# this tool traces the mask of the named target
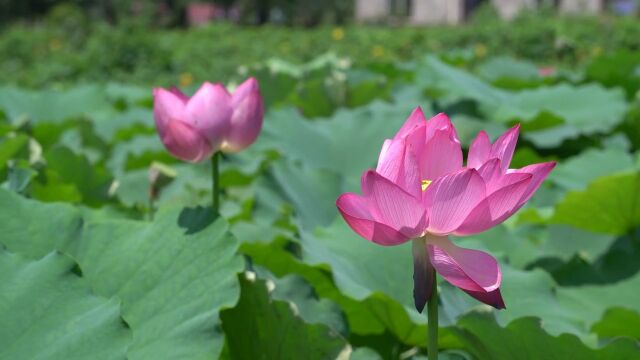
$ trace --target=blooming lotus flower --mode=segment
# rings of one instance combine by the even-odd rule
[[[175,88],[168,89],[158,88],[154,89],[154,117],[161,140],[170,153],[177,158],[190,162],[199,162],[208,158],[217,151],[230,152],[237,152],[249,146],[255,141],[261,130],[263,119],[263,102],[257,81],[253,78],[249,78],[230,94],[222,84],[204,83],[194,95],[190,98]]]
[[[498,263],[491,255],[481,251],[458,247],[448,239],[449,235],[461,236],[477,234],[499,224],[512,215],[529,200],[556,164],[552,162],[530,165],[520,169],[509,169],[519,133],[519,125],[509,129],[492,144],[485,131],[479,133],[471,145],[465,167],[461,147],[455,128],[446,115],[440,114],[427,121],[421,109],[417,108],[394,137],[384,141],[376,169],[366,171],[361,179],[362,194],[344,193],[337,200],[337,207],[348,225],[363,238],[380,245],[389,246],[402,244],[410,240],[414,240],[414,299],[417,309],[421,312],[430,294],[436,271],[447,281],[480,301],[499,309],[505,307],[500,291],[501,273]]]

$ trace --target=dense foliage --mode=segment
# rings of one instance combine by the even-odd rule
[[[534,30],[503,31],[506,25],[495,25],[494,39],[487,30],[465,40],[466,28],[450,30],[346,28],[344,40],[362,47],[350,49],[348,43],[332,40],[330,29],[288,33],[284,29],[238,30],[224,24],[191,32],[129,33],[124,29],[99,28],[66,40],[58,53],[47,46],[39,58],[30,55],[57,35],[44,26],[35,30],[15,27],[2,35],[2,80],[30,86],[59,81],[68,85],[63,90],[50,86],[36,90],[12,85],[0,86],[0,359],[425,359],[426,318],[413,309],[410,244],[383,249],[358,237],[339,219],[334,200],[343,191],[358,191],[360,173],[374,165],[383,140],[395,133],[415,106],[422,105],[426,112],[450,114],[465,147],[478,130],[486,129],[493,138],[515,122],[522,122],[521,140],[512,167],[553,158],[560,162],[528,206],[521,210],[508,222],[478,236],[454,240],[464,247],[487,250],[500,259],[507,310],[493,311],[445,283],[440,283],[440,343],[446,359],[636,359],[640,354],[640,90],[638,53],[626,49],[584,59],[585,70],[541,69],[535,63],[470,50],[398,60],[428,49],[430,31],[439,32],[441,44],[457,38],[460,44],[481,43],[492,53],[513,52],[550,65],[563,58],[551,40],[534,41]],[[278,44],[286,38],[296,60],[314,57],[332,44],[336,52],[354,55],[354,62],[331,54],[316,57],[304,65],[270,60],[244,70],[258,77],[268,106],[262,135],[249,150],[224,157],[222,218],[211,222],[209,164],[189,165],[169,157],[155,133],[149,87],[134,82],[173,82],[180,72],[214,80],[219,74],[233,82],[241,79],[231,65],[277,54]],[[626,48],[624,36],[605,41],[605,35],[583,28],[594,40],[574,37],[574,55],[600,45],[601,49]],[[370,61],[368,47],[379,42],[385,49],[384,62]],[[550,53],[538,53],[515,41],[531,31],[531,42]],[[150,203],[150,170],[159,197]],[[423,48],[413,48],[410,34],[421,37]],[[13,71],[5,49],[18,54]],[[580,23],[565,31],[580,34]]]
[[[556,18],[552,16],[526,15],[514,23],[499,22],[495,15],[480,13],[468,26],[421,28],[403,27],[399,28],[351,26],[340,27],[324,26],[309,29],[278,26],[239,27],[224,23],[189,30],[157,28],[150,31],[146,23],[123,22],[119,27],[88,18],[74,7],[58,7],[44,20],[36,24],[15,24],[0,32],[0,82],[32,87],[51,84],[74,84],[78,82],[111,81],[140,84],[186,84],[212,79],[230,80],[240,65],[251,66],[259,60],[278,58],[297,63],[310,61],[320,55],[329,52],[348,57],[358,65],[378,64],[384,66],[398,60],[409,60],[427,53],[444,53],[453,58],[482,60],[495,55],[510,55],[528,59],[542,65],[562,64],[570,66],[587,64],[591,58],[621,50],[640,51],[640,23],[632,18]]]

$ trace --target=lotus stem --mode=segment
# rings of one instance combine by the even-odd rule
[[[219,216],[220,200],[220,195],[219,172],[219,164],[220,152],[218,151],[213,154],[211,162],[212,168],[212,208],[213,218],[215,219]]]
[[[438,305],[437,282],[437,277],[434,273],[432,284],[432,292],[431,297],[427,304],[428,310],[427,317],[428,315],[428,346],[427,351],[429,360],[437,360],[438,356]]]

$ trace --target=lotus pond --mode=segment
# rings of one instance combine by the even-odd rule
[[[448,113],[466,150],[477,133],[484,129],[492,139],[520,122],[520,139],[510,167],[557,160],[557,165],[528,204],[505,222],[483,233],[454,239],[459,246],[490,252],[500,262],[505,309],[495,311],[439,278],[439,349],[443,359],[635,359],[640,355],[640,56],[627,51],[602,56],[581,68],[542,67],[510,57],[480,57],[465,51],[419,57],[412,61],[357,67],[348,60],[329,53],[301,66],[274,59],[238,71],[236,85],[250,74],[259,80],[266,107],[263,129],[257,141],[244,151],[221,157],[221,217],[212,217],[210,163],[188,164],[171,157],[156,134],[151,87],[119,83],[83,84],[38,90],[0,86],[0,359],[426,359],[427,317],[414,309],[411,244],[383,248],[362,239],[348,227],[336,208],[336,200],[343,192],[360,192],[360,174],[375,166],[383,141],[392,137],[417,105],[428,115]],[[198,87],[194,83],[182,89],[191,95]]]

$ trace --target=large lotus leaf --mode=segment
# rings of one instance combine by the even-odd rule
[[[123,315],[134,331],[134,341],[127,356],[132,359],[167,358],[185,357],[195,359],[210,359],[220,352],[223,343],[222,336],[217,329],[218,309],[233,305],[238,295],[238,286],[234,275],[242,269],[242,262],[235,254],[238,242],[228,233],[228,224],[221,219],[208,226],[206,217],[186,216],[184,212],[171,210],[158,212],[153,224],[133,221],[105,221],[87,224],[81,240],[71,253],[77,258],[86,276],[99,294],[116,295],[122,299],[124,308]]]
[[[564,334],[557,337],[550,335],[542,329],[540,319],[530,318],[524,318],[513,321],[505,327],[499,326],[489,314],[469,314],[461,319],[453,330],[465,344],[465,348],[478,360],[558,359],[588,359],[619,360],[636,358],[640,353],[640,348],[637,343],[626,340],[618,340],[600,349],[593,349],[586,346],[575,336]]]
[[[55,249],[66,252],[77,259],[84,276],[97,294],[107,297],[117,296],[122,302],[124,318],[131,327],[135,338],[126,356],[132,359],[172,359],[178,357],[201,359],[214,358],[220,353],[224,339],[218,328],[218,309],[235,304],[238,294],[236,273],[242,269],[242,260],[236,256],[237,241],[228,231],[228,224],[222,218],[210,225],[210,217],[196,211],[160,210],[153,223],[128,220],[99,220],[86,219],[74,208],[65,204],[43,204],[0,190],[0,207],[13,212],[3,211],[0,220],[1,243],[13,251],[36,257]]]
[[[0,359],[70,359],[125,359],[127,348],[131,342],[131,334],[120,316],[120,304],[116,298],[106,299],[93,294],[88,284],[74,273],[75,263],[68,257],[54,252],[35,262],[21,256],[7,252],[0,248],[0,337]]]
[[[104,89],[97,85],[85,85],[75,87],[66,91],[58,90],[32,91],[19,89],[11,87],[4,87],[0,88],[0,106],[10,118],[16,118],[22,116],[27,116],[35,123],[45,121],[60,122],[72,117],[85,116],[91,116],[92,113],[110,108],[111,104],[106,99]]]
[[[624,336],[640,340],[640,313],[623,307],[615,307],[606,311],[602,319],[592,326],[592,331],[596,333],[603,338],[614,338]]]
[[[476,70],[479,75],[486,80],[493,81],[505,78],[521,79],[526,80],[535,79],[540,77],[538,68],[535,64],[509,57],[501,56],[490,58],[477,67]]]
[[[335,202],[330,200],[337,198],[340,193],[341,188],[340,178],[336,173],[324,170],[311,169],[301,166],[297,166],[289,162],[282,159],[274,163],[272,167],[272,172],[278,186],[287,199],[293,204],[303,224],[308,228],[314,228],[319,225],[328,225],[335,219],[336,213]]]
[[[621,91],[606,89],[599,85],[593,84],[574,86],[564,84],[554,86],[525,90],[513,94],[507,103],[502,104],[496,112],[496,119],[500,121],[507,121],[513,119],[528,121],[533,119],[539,114],[545,111],[561,118],[569,125],[579,130],[584,134],[592,134],[598,132],[607,132],[617,125],[622,119],[627,107],[624,95]]]
[[[629,153],[619,148],[607,148],[602,150],[596,149],[589,149],[577,155],[559,163],[554,170],[549,175],[548,179],[567,190],[583,190],[592,181],[599,177],[630,169],[634,166],[634,159]]]
[[[477,101],[481,106],[489,111],[498,107],[501,103],[509,101],[512,94],[508,91],[496,88],[476,76],[461,69],[456,68],[443,62],[434,56],[429,56],[424,59],[424,66],[420,67],[417,73],[417,82],[422,85],[427,87],[436,89],[444,92],[444,98],[448,101],[456,101],[460,99],[471,99]]]
[[[296,259],[293,255],[273,244],[243,244],[242,251],[250,256],[255,263],[265,267],[279,276],[284,276],[288,274],[298,274],[311,283],[319,296],[333,300],[341,307],[347,318],[351,336],[365,337],[377,343],[376,340],[386,334],[392,338],[385,338],[385,343],[391,347],[402,346],[399,344],[409,344],[415,346],[425,346],[426,326],[422,324],[417,324],[409,316],[405,306],[378,291],[361,300],[355,299],[347,294],[342,293],[343,289],[337,288],[330,274],[325,271],[323,266],[311,266]],[[459,345],[457,339],[449,332],[443,329],[439,334],[439,341],[444,347],[452,348]]]
[[[344,338],[323,324],[308,324],[299,316],[289,302],[271,299],[265,281],[247,279],[246,275],[240,275],[241,295],[239,302],[234,308],[222,311],[220,315],[222,326],[225,332],[231,358],[238,359],[347,359],[351,349]]]
[[[79,210],[67,204],[47,204],[25,199],[14,193],[0,189],[0,234],[1,232],[0,243],[11,251],[35,258],[40,258],[56,249],[63,250],[68,248],[72,242],[77,241],[82,231],[84,221]]]
[[[444,92],[443,101],[448,102],[469,99],[478,102],[480,110],[487,118],[504,123],[512,121],[528,122],[538,119],[541,115],[550,114],[564,122],[535,131],[525,132],[525,136],[541,147],[555,147],[565,139],[574,138],[581,134],[590,135],[596,133],[609,131],[622,121],[627,108],[623,92],[617,89],[606,89],[598,84],[572,86],[564,84],[544,87],[516,92],[498,89],[471,74],[447,64],[430,55],[424,62],[426,66],[421,70],[419,80],[423,85]]]
[[[310,264],[329,264],[336,285],[343,294],[357,300],[362,300],[375,293],[382,293],[402,306],[413,323],[421,323],[425,319],[414,311],[412,302],[411,251],[405,246],[384,247],[373,244],[360,238],[339,220],[336,224],[324,229],[319,229],[313,234],[302,234],[303,259]],[[505,262],[501,262],[502,276],[501,288],[508,310],[497,312],[498,319],[504,324],[521,316],[536,316],[543,319],[545,329],[554,334],[569,332],[588,339],[590,326],[600,318],[606,309],[612,306],[623,306],[628,303],[640,304],[636,289],[640,280],[640,274],[614,284],[600,286],[560,287],[547,272],[537,269],[530,271],[517,270]],[[441,294],[443,299],[440,311],[443,325],[451,324],[460,316],[481,304],[461,291],[443,283]],[[480,246],[470,246],[474,243],[466,239],[460,246],[485,250]]]
[[[585,190],[569,192],[566,196],[557,206],[551,222],[570,225],[590,231],[618,235],[625,234],[640,225],[640,174],[628,172],[599,178],[592,182]]]
[[[307,121],[292,109],[284,109],[277,112],[271,112],[265,122],[264,134],[256,145],[262,148],[274,148],[289,158],[303,161],[306,165],[335,171],[346,176],[359,177],[361,172],[374,165],[383,142],[387,138],[391,138],[404,122],[411,112],[419,103],[394,105],[377,101],[364,107],[337,111],[330,119],[311,122]]]
[[[592,262],[605,253],[615,240],[614,236],[594,233],[563,225],[537,226],[520,226],[515,228],[502,225],[493,228],[483,233],[459,240],[462,246],[485,248],[494,256],[507,260],[509,264],[517,268],[523,269],[540,259],[547,258],[556,258],[566,262],[577,254],[587,261]]]

